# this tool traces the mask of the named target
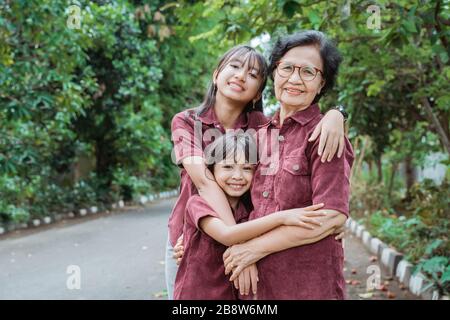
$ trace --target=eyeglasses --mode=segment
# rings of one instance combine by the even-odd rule
[[[296,68],[300,69],[299,70],[299,74],[300,78],[304,81],[310,81],[314,80],[319,72],[323,75],[323,72],[319,69],[315,67],[309,66],[300,66],[285,62],[280,61],[276,63],[277,67],[276,69],[279,76],[280,76],[284,78],[288,78],[292,75]]]

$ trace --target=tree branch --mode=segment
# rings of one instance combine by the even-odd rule
[[[427,97],[423,97],[421,100],[427,114],[433,124],[436,128],[439,137],[447,152],[450,154],[450,144],[449,139],[437,117],[433,112],[432,108],[429,102]]]

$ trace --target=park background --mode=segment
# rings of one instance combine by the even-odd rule
[[[277,37],[304,29],[319,29],[336,41],[344,58],[335,90],[321,101],[322,112],[338,104],[343,104],[349,114],[348,131],[356,156],[352,173],[351,216],[364,224],[370,232],[401,252],[425,274],[441,294],[448,294],[450,284],[449,249],[449,223],[450,85],[449,46],[450,4],[446,1],[296,1],[283,0],[227,1],[110,1],[0,0],[0,228],[6,232],[16,225],[30,225],[34,219],[96,205],[102,210],[121,199],[130,204],[142,195],[175,189],[178,185],[178,170],[171,160],[170,122],[175,113],[198,105],[202,99],[218,58],[234,44],[250,43],[267,56]],[[267,115],[274,111],[274,99],[268,83],[264,98]]]

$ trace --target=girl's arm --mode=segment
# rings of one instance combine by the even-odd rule
[[[334,210],[325,210],[330,212],[330,215],[322,218],[318,218],[318,220],[323,222],[321,226],[312,230],[308,230],[303,228],[299,228],[295,226],[282,226],[248,242],[247,243],[253,245],[258,248],[258,251],[262,253],[262,258],[270,254],[294,247],[306,244],[307,243],[313,243],[312,239],[317,239],[321,240],[333,232],[337,228],[345,223],[347,217],[339,212]]]
[[[199,194],[219,216],[222,221],[227,225],[235,225],[236,223],[227,199],[222,189],[218,185],[214,179],[212,174],[206,167],[204,158],[199,156],[185,157],[182,161],[183,166],[197,189]],[[209,177],[206,176],[208,173]]]
[[[249,240],[258,236],[281,225],[293,225],[311,230],[315,229],[311,225],[321,226],[321,222],[314,219],[316,217],[322,217],[326,215],[326,213],[318,211],[313,211],[323,206],[323,204],[318,204],[306,208],[302,211],[295,209],[282,211],[246,222],[234,225],[226,225],[221,219],[210,216],[202,218],[199,222],[199,225],[202,230],[217,241],[227,246],[230,246],[245,241]]]
[[[309,230],[293,226],[280,226],[260,236],[250,240],[242,244],[238,244],[228,248],[224,255],[224,260],[226,275],[235,267],[237,268],[233,270],[233,275],[230,279],[231,281],[238,276],[242,269],[270,254],[306,244],[313,243],[318,241],[333,233],[335,229],[344,224],[347,218],[345,215],[335,210],[320,210],[330,212],[328,216],[317,218],[317,220],[322,221],[322,225],[314,230]]]

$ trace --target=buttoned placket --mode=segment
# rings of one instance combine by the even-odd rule
[[[293,125],[292,126],[293,122],[292,119],[288,118],[283,122],[283,124],[280,130],[279,148],[280,148],[279,153],[279,166],[278,170],[281,170],[283,168],[285,159],[286,147],[285,149],[286,143],[286,138],[284,137],[288,136],[289,132],[292,131]],[[273,192],[275,195],[275,189],[277,185],[278,187],[282,176],[279,171],[277,171],[277,173],[274,178],[273,185],[272,183],[273,188]],[[280,205],[278,201],[277,200],[276,205],[277,210],[280,210]]]
[[[266,178],[265,181],[262,193],[264,199],[262,208],[261,212],[267,212],[268,205],[272,202],[268,200],[274,199],[275,191],[275,186],[279,179],[280,175],[278,174],[278,170],[281,170],[284,160],[284,156],[285,136],[288,130],[292,126],[288,125],[292,122],[287,118],[280,130],[277,138],[279,147],[278,169],[276,173],[269,176],[271,178]],[[278,121],[274,119],[267,130],[267,135],[270,136],[270,130],[278,128]],[[275,166],[271,163],[268,167],[272,168]],[[276,208],[280,207],[278,201],[276,204]],[[270,152],[273,152],[272,148]]]

